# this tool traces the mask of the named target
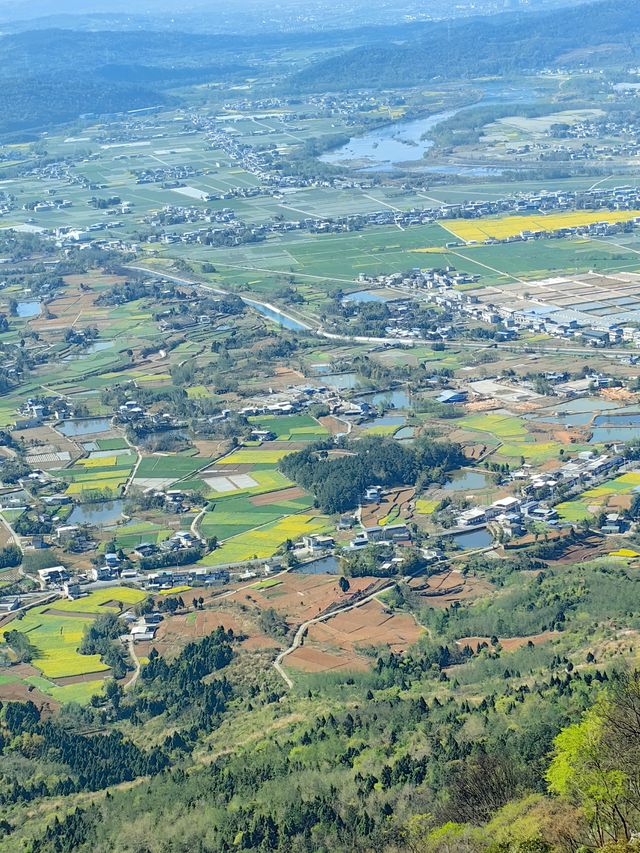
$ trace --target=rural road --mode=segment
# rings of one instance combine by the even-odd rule
[[[289,647],[278,655],[274,661],[273,666],[286,683],[289,689],[293,688],[293,682],[282,666],[283,659],[301,646],[305,635],[309,627],[314,624],[322,622],[339,614],[344,613],[357,608],[373,600],[380,594],[393,585],[396,581],[393,581],[380,588],[375,592],[368,596],[354,603],[334,610],[329,613],[311,619],[301,624],[297,630],[292,643]]]
[[[131,690],[135,685],[141,672],[141,663],[135,651],[135,644],[133,636],[129,634],[126,637],[126,641],[130,655],[135,667],[131,677],[124,686],[123,690]]]

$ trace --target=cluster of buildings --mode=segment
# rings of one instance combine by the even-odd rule
[[[140,558],[148,558],[160,553],[167,553],[191,549],[201,545],[201,540],[189,531],[177,531],[168,538],[158,544],[152,543],[140,543],[134,548],[133,553]]]
[[[530,522],[544,522],[552,526],[559,523],[557,511],[553,507],[554,498],[562,489],[562,499],[566,500],[572,493],[579,493],[608,477],[625,462],[624,457],[614,454],[605,454],[598,456],[589,450],[578,454],[576,458],[564,464],[552,473],[541,473],[528,466],[512,473],[510,478],[520,485],[520,494],[499,499],[488,506],[475,506],[464,510],[457,515],[455,522],[458,528],[468,528],[483,527],[489,524],[500,527],[509,539],[525,533],[525,525]],[[601,529],[606,533],[620,533],[624,528],[624,522],[618,514],[614,514]],[[536,498],[541,494],[546,495],[544,500]]]
[[[195,587],[204,587],[216,584],[223,584],[229,581],[230,576],[227,570],[219,568],[201,568],[185,567],[184,569],[164,570],[148,573],[142,581],[144,588],[151,592],[156,592],[173,588],[184,585]]]
[[[183,165],[165,166],[156,167],[152,169],[134,170],[137,185],[153,183],[161,183],[167,188],[172,188],[172,186],[180,186],[180,182],[196,176],[199,172],[192,166],[188,164]]]
[[[499,287],[469,288],[479,280],[476,276],[447,267],[443,269],[413,269],[405,272],[376,276],[360,276],[360,281],[370,287],[395,289],[437,305],[456,315],[493,326],[496,342],[516,339],[521,332],[545,333],[555,337],[571,339],[596,348],[629,344],[640,347],[640,274],[629,272],[602,274],[592,272],[570,276],[559,276],[510,287],[508,292]],[[396,337],[417,338],[421,331],[399,321],[388,330]],[[435,332],[444,342],[452,337],[452,325],[446,325]],[[465,284],[466,290],[456,289]]]
[[[154,227],[170,226],[196,222],[215,223],[229,223],[236,219],[235,210],[226,207],[219,210],[214,210],[210,208],[200,208],[192,206],[165,205],[162,209],[143,218],[143,223]]]
[[[527,520],[551,522],[557,518],[557,512],[545,503],[534,500],[526,500],[513,496],[499,499],[486,507],[473,507],[465,510],[458,515],[456,521],[459,528],[480,527],[492,522],[498,525],[510,536],[519,536],[525,531],[524,524]]]

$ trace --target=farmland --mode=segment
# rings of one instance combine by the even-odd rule
[[[272,467],[278,463],[281,458],[291,451],[285,448],[271,449],[261,449],[241,448],[218,460],[217,464],[226,466],[239,465],[249,465],[254,466],[258,469],[262,466]]]
[[[523,231],[534,232],[549,232],[569,228],[576,228],[600,222],[614,223],[632,221],[640,216],[640,211],[579,211],[568,213],[559,213],[547,216],[512,216],[494,219],[487,219],[480,222],[462,222],[455,220],[445,220],[440,225],[450,231],[465,242],[483,242],[489,238],[501,240],[517,236]]]
[[[329,434],[314,418],[305,415],[293,416],[255,416],[248,419],[250,424],[257,429],[273,432],[278,441],[314,441],[321,440]]]
[[[289,540],[293,540],[329,529],[328,520],[320,516],[300,513],[283,517],[267,523],[260,527],[234,536],[225,541],[222,546],[203,558],[201,562],[209,566],[221,565],[266,558],[271,556]],[[250,521],[254,524],[258,517],[252,513]],[[216,530],[215,522],[210,529]]]
[[[628,496],[640,489],[640,472],[630,471],[598,486],[584,491],[578,500],[559,504],[557,508],[562,518],[575,522],[587,519],[597,513],[609,510],[615,510],[619,511],[630,505],[631,500]]]
[[[17,630],[26,636],[35,653],[29,665],[17,667],[20,675],[0,681],[0,697],[5,689],[10,692],[20,685],[35,688],[40,695],[48,696],[57,703],[76,702],[86,703],[94,693],[101,693],[105,677],[109,675],[109,666],[102,662],[99,654],[81,654],[77,651],[86,629],[98,614],[106,612],[120,613],[122,608],[141,601],[145,596],[141,591],[123,587],[97,591],[74,601],[58,601],[53,605],[45,605],[32,608],[20,618],[5,623],[0,630],[0,636],[10,630]]]
[[[107,666],[102,664],[98,655],[79,655],[77,650],[86,626],[94,618],[86,611],[88,616],[59,615],[51,612],[46,606],[32,609],[20,622],[19,630],[27,635],[38,652],[32,663],[45,677],[55,678],[93,673],[108,670]]]
[[[278,492],[270,492],[270,503],[264,503],[258,499],[243,495],[236,497],[223,497],[216,500],[211,511],[206,513],[201,523],[201,530],[207,536],[215,535],[218,539],[223,540],[262,526],[284,516],[307,509],[312,505],[309,496],[290,499]]]
[[[0,599],[0,731],[3,852],[58,850],[288,850],[555,853],[631,844],[640,809],[628,805],[636,746],[607,729],[616,695],[640,696],[635,670],[640,650],[640,217],[638,65],[640,14],[612,0],[599,40],[585,38],[593,19],[566,5],[571,27],[539,27],[534,9],[481,22],[480,9],[376,10],[323,9],[247,9],[242,33],[232,35],[229,10],[189,10],[189,33],[181,10],[113,11],[108,24],[74,13],[60,31],[6,19],[0,44],[10,72],[23,83],[24,127],[0,147]],[[601,826],[590,751],[622,755],[605,767],[626,795]],[[83,110],[71,122],[40,127],[28,105],[50,85]],[[575,757],[552,770],[562,749]]]

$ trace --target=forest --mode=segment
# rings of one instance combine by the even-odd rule
[[[640,10],[634,0],[609,0],[589,6],[587,12],[583,6],[536,14],[506,15],[434,23],[425,32],[401,42],[376,41],[312,64],[294,75],[290,81],[292,87],[306,91],[381,86],[414,86],[434,78],[454,79],[517,73],[558,63],[562,56],[578,49],[601,48],[592,59],[602,65],[622,59],[632,62],[639,56],[640,44],[637,29],[640,19]]]
[[[375,437],[357,441],[345,455],[329,456],[328,447],[315,445],[296,453],[287,455],[280,461],[280,469],[285,475],[313,492],[320,507],[327,513],[342,512],[356,507],[367,487],[375,485],[386,486],[415,485],[420,488],[444,478],[445,473],[463,465],[464,456],[459,446],[446,442],[436,442],[427,438],[418,440],[411,448],[404,447],[393,441]]]
[[[640,816],[640,675],[624,671],[600,682],[596,704],[579,671],[566,671],[537,684],[535,691],[518,687],[505,699],[491,695],[476,706],[456,699],[425,701],[419,690],[402,700],[369,693],[348,710],[329,710],[263,742],[260,749],[242,749],[218,757],[188,774],[176,769],[82,806],[56,818],[32,845],[31,851],[186,850],[345,851],[402,850],[489,853],[590,849],[594,844],[617,852],[634,849],[626,845]],[[393,654],[376,664],[373,688],[398,678],[407,683],[416,679]],[[31,709],[16,705],[3,723],[9,733],[31,716],[31,729],[39,727]],[[55,739],[66,756],[68,741]],[[180,846],[168,845],[168,838],[180,838]],[[440,654],[442,666],[452,662]],[[578,723],[569,720],[583,712]]]

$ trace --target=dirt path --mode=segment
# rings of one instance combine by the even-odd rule
[[[129,679],[123,687],[124,690],[131,690],[135,685],[141,672],[141,663],[135,651],[135,643],[132,635],[128,635],[126,639],[127,644],[130,656],[134,664],[134,671]]]
[[[334,610],[325,614],[306,621],[299,626],[294,637],[292,644],[285,650],[279,654],[274,661],[273,666],[285,682],[290,690],[294,687],[293,682],[282,666],[282,662],[286,656],[292,653],[301,646],[308,629],[311,625],[325,621],[338,615],[355,609],[375,599],[379,595],[394,584],[396,581],[391,581],[368,596],[354,603]]]

